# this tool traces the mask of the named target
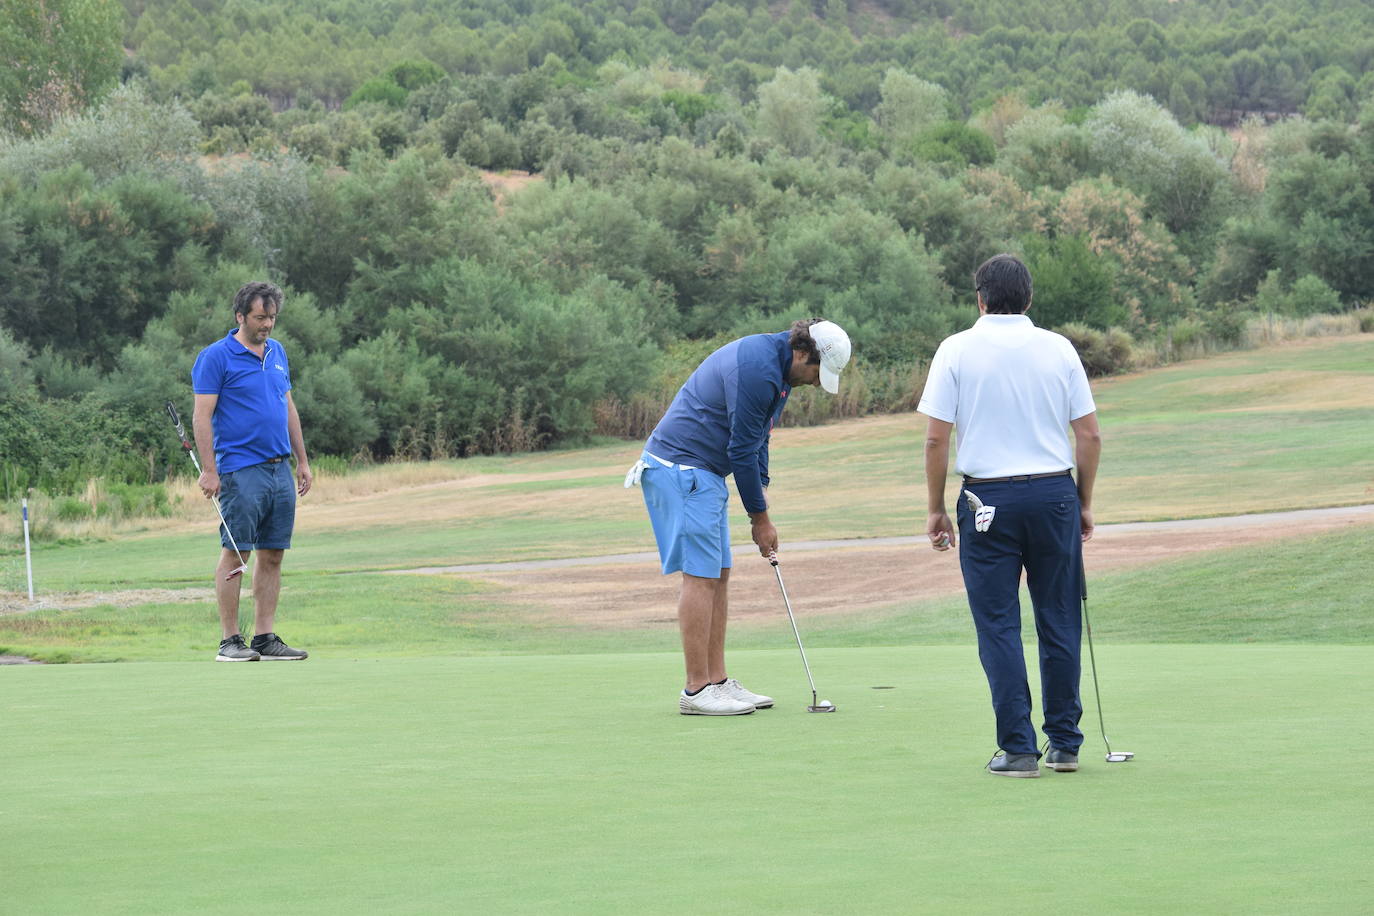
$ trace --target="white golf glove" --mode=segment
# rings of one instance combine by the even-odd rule
[[[970,510],[974,512],[975,528],[976,532],[986,532],[990,527],[996,511],[996,507],[984,505],[976,495],[966,489],[962,491],[967,499]]]
[[[626,474],[624,481],[624,488],[628,489],[639,485],[643,470],[649,466],[642,458],[634,463]]]

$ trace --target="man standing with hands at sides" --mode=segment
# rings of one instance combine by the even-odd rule
[[[240,551],[233,550],[226,533],[221,536],[222,550],[214,581],[223,637],[216,661],[301,660],[309,653],[286,645],[274,632],[284,550],[289,549],[294,523],[296,498],[309,492],[313,481],[298,414],[292,399],[289,366],[283,346],[270,337],[283,301],[281,289],[267,282],[246,284],[236,294],[233,305],[236,325],[225,337],[200,351],[192,371],[194,398],[193,430],[203,470],[198,483],[205,497],[220,497],[225,524]],[[238,622],[241,576],[231,575],[257,549],[253,575],[254,633],[251,646],[245,644]],[[293,454],[297,465],[294,480],[289,462]]]
[[[684,384],[644,446],[644,453],[626,475],[625,488],[641,484],[665,575],[683,573],[678,611],[687,682],[677,701],[682,715],[742,715],[773,706],[773,698],[753,693],[727,674],[724,656],[731,554],[725,477],[734,475],[736,489],[751,521],[751,537],[763,557],[776,558],[779,536],[769,516],[766,500],[770,433],[794,385],[818,385],[831,394],[838,393],[839,374],[850,358],[851,345],[847,334],[835,323],[817,318],[795,321],[788,331],[748,336],[726,344],[705,359]]]
[[[1080,358],[1067,338],[1035,326],[1026,314],[1032,299],[1032,279],[1025,265],[1006,253],[984,262],[973,276],[980,317],[972,328],[945,339],[933,359],[918,410],[929,417],[925,445],[925,469],[928,493],[927,535],[937,552],[959,547],[960,564],[995,713],[999,753],[986,766],[994,775],[1039,777],[1038,753],[1020,628],[1019,581],[1024,567],[1038,635],[1047,766],[1058,772],[1076,771],[1081,732],[1080,670],[1082,545],[1093,533],[1092,494],[1102,445],[1095,406]],[[957,504],[957,535],[945,503],[951,428],[958,429],[958,470],[963,476]],[[1070,426],[1075,438],[1071,448],[1067,431]]]

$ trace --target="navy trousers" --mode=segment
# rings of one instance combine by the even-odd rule
[[[1024,567],[1038,637],[1044,732],[1054,747],[1076,753],[1084,739],[1078,725],[1083,711],[1079,691],[1081,634],[1081,525],[1077,492],[1072,476],[1065,476],[987,484],[963,484],[986,505],[996,509],[988,531],[976,532],[973,512],[961,490],[957,512],[960,563],[977,636],[980,658],[991,689],[998,746],[1009,754],[1038,754],[1021,632],[1019,589],[1021,572]]]

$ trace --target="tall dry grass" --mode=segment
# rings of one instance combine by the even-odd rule
[[[166,494],[166,509],[155,515],[96,514],[95,509],[106,497],[104,480],[92,478],[78,497],[53,497],[36,490],[29,495],[30,538],[37,543],[71,539],[107,539],[140,532],[173,530],[189,525],[214,524],[214,509],[201,493],[195,477],[174,477],[160,484]],[[453,461],[397,461],[342,470],[322,469],[314,472],[314,484],[307,498],[311,504],[326,505],[347,502],[358,498],[454,480],[472,474]],[[18,501],[0,505],[0,552],[23,549],[22,511]],[[93,508],[88,518],[63,518],[63,506],[74,499]]]
[[[1299,339],[1318,337],[1345,336],[1374,331],[1374,308],[1366,308],[1338,315],[1316,315],[1303,318],[1288,318],[1272,315],[1268,315],[1253,319],[1247,324],[1244,337],[1244,349],[1252,349]]]
[[[874,367],[856,359],[843,373],[839,394],[833,396],[811,387],[794,389],[780,420],[780,426],[801,427],[874,414],[895,413],[915,410],[924,384],[929,362],[922,360],[885,368]],[[630,439],[643,439],[649,434],[667,409],[678,390],[661,386],[636,395],[628,401],[613,398],[601,400],[594,408],[595,434]]]

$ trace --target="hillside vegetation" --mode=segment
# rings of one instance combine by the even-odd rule
[[[1340,315],[1354,327],[1374,327],[1365,306],[1374,292],[1374,11],[1361,2],[999,2],[590,2],[127,0],[123,23],[106,2],[14,0],[0,12],[0,38],[16,63],[0,81],[0,378],[0,496],[83,494],[94,478],[134,508],[163,505],[162,480],[186,470],[160,409],[167,397],[187,405],[193,355],[232,326],[228,300],[243,281],[268,276],[288,291],[277,334],[288,348],[308,443],[322,465],[520,452],[645,431],[689,368],[721,341],[821,313],[850,329],[857,353],[844,395],[789,412],[790,424],[911,409],[935,344],[970,320],[969,272],[996,251],[1019,252],[1036,276],[1035,320],[1070,335],[1095,374],[1243,344],[1256,321]],[[510,169],[535,178],[497,198],[487,177]]]

